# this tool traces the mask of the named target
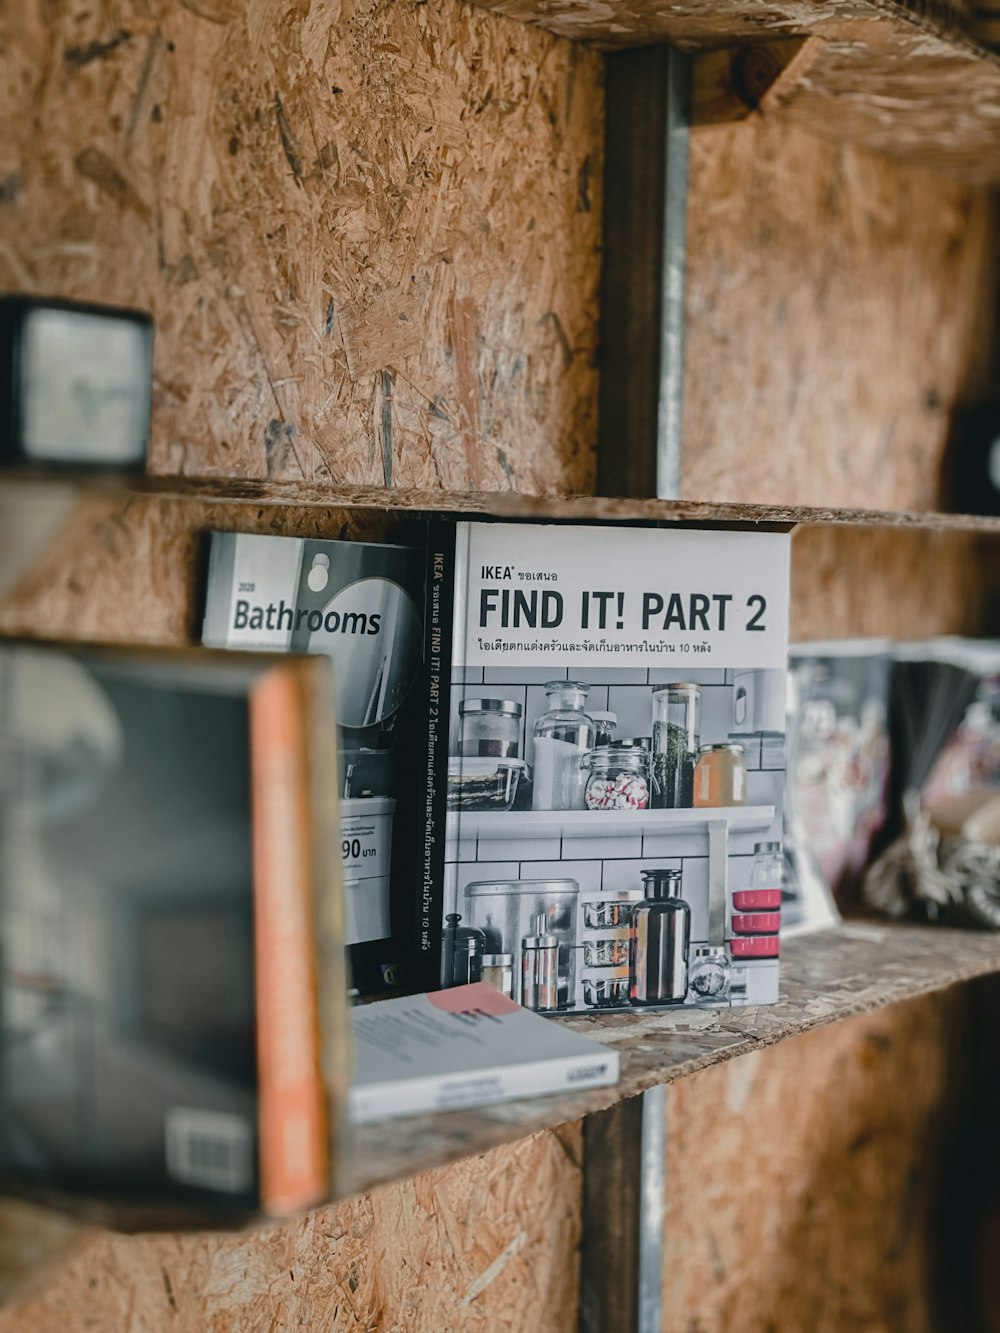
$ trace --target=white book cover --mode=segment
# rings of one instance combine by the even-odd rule
[[[464,522],[431,533],[427,659],[432,674],[427,706],[429,774],[419,937],[429,986],[469,983],[502,958],[512,965],[512,997],[540,1012],[774,1003],[779,992],[790,545],[787,533],[669,528]]]
[[[569,1028],[551,1023],[515,1003],[486,981],[442,991],[385,1001],[357,1008],[353,1014],[356,1072],[349,1094],[349,1118],[357,1124],[431,1111],[479,1107],[502,1101],[615,1084],[619,1079],[619,1054]]]

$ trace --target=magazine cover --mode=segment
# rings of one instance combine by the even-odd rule
[[[487,523],[432,525],[428,555],[427,779],[419,941],[427,987],[487,980],[529,1008],[544,1012],[686,1004],[759,1004],[777,1000],[781,893],[789,538],[773,533]]]
[[[321,946],[337,937],[340,919],[336,861],[313,836],[326,806],[323,753],[309,739],[318,724],[333,725],[330,673],[324,662],[266,658],[237,663],[218,654],[0,645],[0,959],[0,1169],[9,1180],[86,1195],[285,1214],[328,1197],[331,1130],[325,1094],[343,1084],[347,1042],[342,950]],[[301,838],[291,850],[286,829],[299,827]]]
[[[341,849],[353,985],[363,993],[374,993],[402,984],[412,916],[412,889],[405,849],[413,843],[413,785],[405,783],[398,757],[411,744],[414,719],[407,711],[420,670],[423,647],[423,552],[381,544],[214,532],[211,537],[203,642],[212,647],[325,654],[333,661],[337,695],[341,776]],[[394,856],[405,868],[392,874]]]

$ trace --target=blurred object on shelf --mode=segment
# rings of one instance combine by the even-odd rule
[[[348,1066],[340,852],[329,832],[338,821],[332,673],[326,659],[32,644],[4,641],[0,647],[0,1171],[18,1191],[75,1196],[77,1207],[144,1201],[150,1223],[183,1205],[195,1216],[288,1215],[330,1195],[331,1138]]]
[[[836,925],[840,919],[837,903],[847,904],[857,899],[861,875],[870,857],[872,845],[885,819],[889,764],[888,712],[891,645],[882,638],[794,644],[790,649],[785,810],[785,864],[782,888],[782,934],[787,938]]]
[[[0,296],[0,462],[27,467],[130,470],[144,469],[150,432],[153,376],[153,320],[143,311],[24,296]]]
[[[1000,515],[1000,395],[993,395],[957,412],[953,439],[949,447],[951,462],[949,485],[952,508],[961,513],[995,516]],[[1000,47],[1000,9],[990,22],[991,39],[983,44]]]
[[[869,868],[863,883],[866,904],[892,916],[996,928],[1000,923],[1000,886],[998,882],[996,845],[1000,835],[1000,642],[944,638],[897,648],[892,681],[892,748],[891,817],[895,836]]]

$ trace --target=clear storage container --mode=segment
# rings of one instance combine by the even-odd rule
[[[519,754],[522,707],[517,701],[491,698],[464,699],[459,705],[460,730],[459,753],[467,757],[517,758]]]
[[[544,686],[550,707],[534,723],[532,756],[533,786],[532,808],[538,810],[586,810],[585,795],[587,772],[581,762],[587,752],[594,747],[596,732],[594,721],[584,710],[590,686],[582,682],[568,681],[551,681]]]
[[[594,745],[598,747],[614,743],[618,720],[615,713],[608,711],[599,711],[591,710],[590,714],[595,724],[596,732]]]
[[[526,772],[525,761],[517,759],[497,759],[454,756],[448,760],[447,805],[448,810],[490,811],[506,811],[514,808],[518,792]]]
[[[586,755],[583,762],[587,773],[585,800],[587,809],[594,811],[617,810],[645,810],[650,804],[649,755],[641,747],[613,744],[596,747]]]
[[[699,747],[701,689],[698,685],[680,682],[667,685],[653,693],[652,781],[653,785],[652,803],[655,808],[689,808],[693,803],[693,782]]]
[[[781,905],[783,874],[783,855],[781,842],[771,841],[755,844],[752,869],[750,889],[733,891],[733,907],[741,911],[779,910]]]
[[[731,971],[730,964],[724,947],[718,946],[700,945],[695,947],[690,970],[689,984],[694,999],[704,1001],[723,1001],[728,997]]]

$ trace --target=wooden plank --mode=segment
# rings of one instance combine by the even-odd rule
[[[0,289],[144,306],[157,318],[152,469],[163,472],[449,489],[591,490],[594,476],[602,131],[602,61],[598,55],[452,0],[427,6],[383,0],[331,9],[211,0],[122,0],[114,5],[23,0],[0,13]]]
[[[509,1141],[522,1134],[576,1120],[653,1087],[840,1020],[1000,971],[1000,939],[987,933],[924,927],[857,923],[826,934],[788,941],[783,947],[781,998],[777,1005],[717,1011],[703,1010],[643,1016],[580,1016],[556,1020],[616,1047],[622,1058],[622,1080],[617,1088],[467,1112],[413,1118],[399,1125],[355,1129],[352,1188],[364,1189],[374,1180],[392,1179]]]
[[[315,512],[311,521],[322,524],[323,514],[331,515],[325,527],[353,512],[361,526],[419,515],[483,516],[513,520],[541,520],[591,522],[697,523],[782,528],[839,526],[990,535],[1000,533],[1000,518],[922,510],[875,509],[735,501],[662,500],[583,495],[532,496],[504,493],[409,489],[390,492],[380,487],[271,482],[236,479],[151,476],[125,480],[96,479],[76,480],[68,492],[65,477],[54,483],[38,476],[0,477],[0,501],[6,513],[20,504],[23,493],[26,503],[42,502],[45,490],[51,490],[70,513],[72,499],[122,505],[138,512],[153,502],[190,507],[192,515],[206,507],[245,523],[247,510]]]
[[[794,641],[867,636],[904,640],[947,634],[979,635],[994,632],[998,622],[995,602],[1000,593],[1000,571],[995,544],[972,533],[952,533],[929,530],[865,529],[829,526],[800,527],[793,536],[791,634]]]
[[[688,232],[686,416],[682,498],[694,500],[778,502],[920,510],[938,508],[948,487],[948,449],[957,408],[989,388],[996,337],[997,219],[989,194],[804,134],[782,115],[692,131]]]
[[[715,0],[710,5],[688,0],[668,5],[652,0],[476,0],[492,10],[564,36],[612,49],[666,42],[691,51],[788,38],[817,38],[823,41],[804,78],[782,90],[785,119],[824,137],[854,143],[981,185],[1000,180],[1000,145],[994,130],[1000,105],[1000,58],[974,45],[961,28],[962,7],[943,0],[904,5],[890,0]]]
[[[359,1329],[415,1333],[448,1329],[484,1333],[503,1328],[573,1333],[577,1326],[581,1191],[581,1127],[576,1125],[532,1137],[430,1174],[421,1174],[288,1223],[240,1233],[120,1236],[80,1228],[20,1205],[0,1204],[0,1262],[8,1305],[0,1314],[0,1333],[83,1333],[95,1330],[213,1329],[213,1333],[244,1333],[300,1327],[331,1333],[356,1333]],[[50,1255],[48,1270],[28,1268],[47,1244]]]
[[[972,1315],[973,1283],[966,1282],[964,1315],[940,1309],[935,1289],[956,1248],[946,1242],[946,1228],[957,1223],[970,1260],[975,1253],[977,1220],[969,1186],[984,1167],[953,1156],[965,1135],[974,1079],[972,987],[960,987],[862,1016],[682,1080],[670,1088],[664,1231],[663,1333],[687,1333],[692,1329],[891,1329],[906,1333],[930,1333],[933,1329],[986,1327]],[[955,1215],[964,1195],[965,1217]]]
[[[817,57],[822,45],[821,39],[790,38],[722,48],[700,53],[692,58],[691,124],[693,128],[745,120],[780,96],[784,86],[795,86]]]

